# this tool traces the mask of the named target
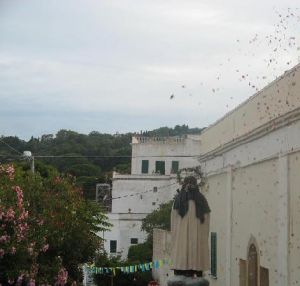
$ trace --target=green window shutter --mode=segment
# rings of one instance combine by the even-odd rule
[[[148,174],[149,168],[149,160],[142,160],[142,174]]]
[[[156,173],[159,173],[161,175],[165,175],[165,161],[156,161]]]
[[[217,233],[215,232],[211,232],[211,275],[216,278],[217,276]]]
[[[115,240],[110,240],[110,253],[116,253],[117,251],[117,241]]]
[[[179,168],[179,161],[172,161],[172,165],[171,172],[172,174],[176,174],[178,172]]]

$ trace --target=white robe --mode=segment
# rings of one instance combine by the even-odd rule
[[[196,212],[195,201],[189,199],[189,206],[188,211],[183,218],[178,214],[177,210],[172,209],[171,216],[172,253],[173,269],[180,270],[184,270],[207,271],[209,268],[209,248],[208,244],[209,232],[209,222],[210,218],[209,214],[205,214],[205,220],[203,224],[201,223],[200,219],[196,217]]]

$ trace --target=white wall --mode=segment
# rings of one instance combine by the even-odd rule
[[[128,250],[131,245],[131,238],[137,238],[139,243],[145,242],[146,237],[146,233],[141,231],[141,226],[144,215],[138,214],[109,214],[108,216],[109,220],[113,225],[110,232],[104,232],[104,247],[107,253],[110,254],[110,240],[117,240],[117,253],[112,255],[121,255],[122,258],[125,259],[127,258]],[[103,233],[98,235],[102,237]]]
[[[149,160],[149,174],[155,173],[155,161],[165,161],[165,168],[166,172],[165,175],[170,175],[171,169],[172,161],[179,161],[179,168],[184,168],[197,165],[197,159],[189,157],[177,157],[180,156],[196,156],[200,154],[199,146],[200,148],[199,136],[195,135],[190,135],[186,138],[180,138],[174,137],[166,138],[162,137],[161,140],[154,140],[154,138],[140,137],[134,137],[132,141],[132,174],[141,174],[142,166],[142,160]]]
[[[208,178],[208,188],[205,193],[211,208],[211,231],[217,233],[217,279],[209,278],[212,286],[239,286],[239,259],[247,259],[247,252],[250,241],[255,241],[259,252],[259,265],[269,269],[269,285],[287,286],[299,285],[300,281],[300,168],[300,64],[290,71],[211,126],[204,131],[200,138],[200,163]]]
[[[204,130],[200,136],[201,144],[201,150],[203,154],[214,150],[221,146],[233,141],[240,137],[249,135],[252,131],[269,122],[274,120],[274,124],[277,125],[276,118],[278,118],[289,113],[299,107],[300,99],[300,64],[294,68],[287,72],[283,76],[266,87],[250,98],[242,104],[219,120],[210,127]]]
[[[112,213],[139,213],[148,214],[158,207],[162,203],[173,199],[176,190],[179,186],[176,180],[176,176],[172,177],[166,176],[136,176],[118,175],[114,177],[113,182],[112,197],[114,198],[123,197],[120,199],[113,199],[112,204]],[[157,192],[153,192],[155,187],[157,188]]]

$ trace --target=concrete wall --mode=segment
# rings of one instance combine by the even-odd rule
[[[179,161],[179,168],[184,168],[197,165],[197,159],[189,157],[181,157],[184,156],[195,156],[199,155],[199,136],[195,135],[189,135],[185,138],[177,137],[159,137],[155,138],[143,137],[133,137],[132,142],[132,169],[131,174],[141,174],[142,166],[142,160],[149,160],[149,174],[155,173],[155,161],[165,161],[165,175],[170,175],[171,171],[172,161]]]
[[[289,200],[290,209],[289,214],[289,258],[288,262],[289,274],[290,286],[299,285],[300,281],[300,218],[300,190],[299,192],[300,184],[300,152],[296,152],[289,155],[289,192],[290,193]]]
[[[300,280],[300,223],[298,219],[300,210],[299,189],[299,167],[298,159],[300,147],[300,72],[298,66],[289,72],[246,102],[205,131],[200,138],[202,145],[200,161],[208,177],[209,188],[207,196],[212,209],[211,222],[211,230],[218,233],[218,278],[210,281],[212,285],[239,285],[239,259],[247,260],[247,251],[250,239],[255,241],[259,252],[259,265],[269,269],[269,285],[297,285]],[[223,193],[220,189],[219,184],[223,184]]]
[[[104,237],[105,241],[104,242],[104,247],[108,254],[110,254],[110,240],[117,240],[117,253],[112,255],[121,255],[122,258],[125,259],[127,258],[128,250],[131,245],[131,238],[137,238],[139,243],[144,242],[146,238],[146,234],[143,232],[141,230],[142,219],[144,218],[144,214],[108,214],[109,222],[113,224],[110,232],[99,233],[98,235],[101,237]]]
[[[171,177],[169,176],[158,176],[160,175],[152,176],[116,175],[113,179],[112,197],[114,198],[123,197],[120,199],[113,199],[112,204],[112,213],[141,213],[148,214],[158,207],[161,203],[169,201],[174,197],[176,190],[179,186],[176,180],[176,176]]]
[[[226,172],[219,175],[214,175],[209,178],[209,189],[204,194],[207,198],[209,202],[210,207],[212,211],[212,215],[210,217],[210,232],[216,232],[218,236],[217,254],[218,254],[217,264],[218,276],[218,280],[225,281],[228,270],[228,265],[226,260],[227,256],[228,233],[227,220],[227,215],[228,209],[224,205],[227,201],[228,192],[227,194],[228,183],[228,177],[231,175]],[[212,279],[211,285],[215,285],[216,280]]]
[[[128,249],[130,246],[130,238],[138,238],[140,243],[144,242],[146,238],[146,233],[142,232],[141,229],[142,219],[148,214],[159,207],[160,204],[172,200],[179,186],[176,179],[176,176],[164,176],[120,175],[115,175],[113,179],[112,198],[112,213],[109,214],[109,221],[114,225],[110,232],[105,232],[105,237],[107,240],[105,243],[105,249],[109,254],[109,240],[117,240],[118,252],[121,252],[123,258],[127,258]]]

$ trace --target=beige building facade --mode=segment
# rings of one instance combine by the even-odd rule
[[[208,179],[208,186],[205,193],[211,208],[211,270],[208,274],[211,285],[234,286],[300,285],[300,279],[300,64],[289,71],[212,125],[201,134],[197,148],[200,155],[198,160]],[[154,260],[166,255],[167,244],[163,251],[158,251],[158,239],[154,238]],[[167,271],[155,275],[161,281],[161,285],[165,285]],[[164,235],[158,231],[157,237]]]

